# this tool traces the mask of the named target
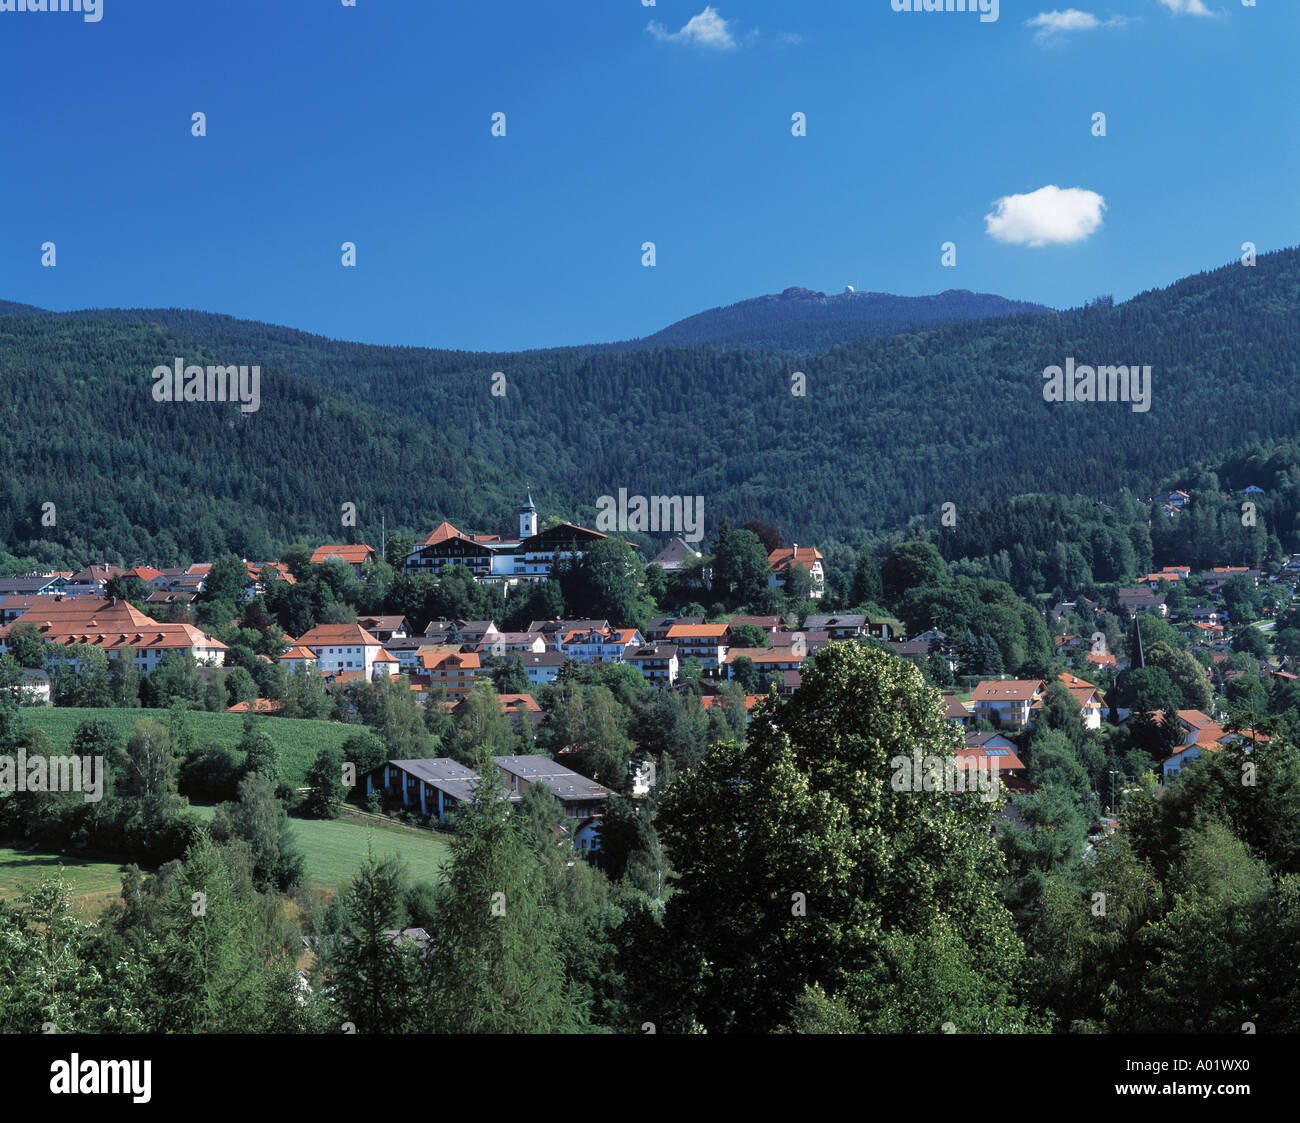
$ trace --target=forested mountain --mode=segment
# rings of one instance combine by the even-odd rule
[[[26,315],[49,316],[51,313],[36,306],[0,300],[0,316],[19,316]]]
[[[780,292],[701,312],[623,347],[688,346],[706,345],[747,346],[803,353],[821,350],[865,336],[888,336],[956,321],[1052,313],[1052,309],[1037,304],[1008,300],[999,296],[955,289],[932,295],[909,297],[870,292],[849,292],[829,295],[797,286]]]
[[[520,480],[531,482],[545,512],[591,521],[601,494],[703,495],[708,533],[725,514],[736,524],[760,518],[797,542],[832,536],[848,541],[901,525],[918,513],[937,522],[942,502],[963,511],[1032,491],[1110,499],[1127,487],[1140,496],[1217,454],[1300,433],[1300,252],[1289,250],[1191,277],[1115,306],[1105,302],[1058,314],[963,322],[889,338],[863,338],[802,359],[752,348],[673,347],[618,353],[574,349],[512,354],[483,354],[341,343],[275,326],[173,309],[0,318],[0,381],[9,411],[5,434],[7,543],[42,537],[38,502],[70,495],[66,533],[111,556],[170,545],[192,554],[268,552],[246,535],[338,537],[338,503],[383,500],[389,523],[425,531],[442,516],[476,530],[509,526]],[[226,406],[165,407],[149,400],[150,370],[174,356],[197,357],[196,344],[214,361],[263,365],[263,407],[242,421]],[[1042,371],[1071,357],[1078,363],[1151,365],[1151,409],[1135,413],[1127,403],[1044,402]]]
[[[0,541],[13,553],[49,560],[171,563],[215,557],[226,549],[249,558],[275,557],[285,544],[304,534],[317,541],[356,541],[378,532],[380,514],[414,526],[446,516],[490,523],[499,509],[517,502],[521,483],[475,455],[461,438],[331,392],[271,362],[262,364],[260,409],[246,415],[233,403],[160,403],[153,400],[151,370],[178,355],[195,364],[216,362],[214,354],[158,325],[33,317],[0,318],[0,397],[5,415],[0,431]],[[343,524],[343,503],[356,503],[356,528]],[[42,525],[50,502],[54,526]]]

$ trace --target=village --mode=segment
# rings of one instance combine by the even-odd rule
[[[798,569],[805,612],[654,615],[640,628],[623,619],[537,618],[511,631],[492,619],[410,619],[404,614],[358,614],[347,623],[320,622],[295,636],[264,628],[270,651],[255,655],[254,682],[278,684],[230,702],[227,712],[273,718],[286,712],[284,683],[318,675],[327,695],[344,696],[349,685],[385,680],[408,688],[416,704],[457,718],[476,687],[493,689],[501,712],[520,733],[524,747],[546,719],[549,690],[576,668],[627,667],[652,689],[697,699],[700,709],[743,707],[746,722],[768,692],[783,700],[799,689],[804,669],[826,646],[844,642],[872,644],[916,665],[939,691],[945,719],[961,732],[954,755],[960,767],[992,768],[1010,796],[1037,791],[1020,756],[1053,683],[1063,684],[1077,708],[1082,730],[1123,727],[1135,718],[1122,687],[1132,672],[1146,666],[1142,629],[1174,630],[1190,654],[1200,659],[1219,705],[1229,684],[1254,670],[1269,681],[1296,681],[1291,655],[1270,659],[1261,638],[1273,625],[1261,619],[1259,659],[1233,652],[1229,623],[1285,606],[1300,575],[1300,554],[1289,559],[1274,576],[1243,566],[1220,566],[1195,575],[1187,566],[1165,566],[1134,585],[1114,588],[1107,603],[1082,597],[1056,603],[1048,612],[1056,658],[1048,674],[1031,677],[987,673],[983,660],[935,625],[908,637],[899,618],[885,613],[811,611],[825,606],[826,575],[818,549],[793,545],[768,552],[768,588],[779,592]],[[103,565],[0,579],[0,654],[14,654],[25,632],[53,656],[21,670],[28,704],[54,704],[59,673],[75,675],[87,649],[128,660],[144,678],[178,658],[206,676],[228,664],[231,648],[198,618],[214,562],[175,568]],[[541,531],[531,492],[520,506],[513,535],[465,534],[445,520],[403,555],[400,574],[435,579],[450,567],[463,567],[478,584],[502,591],[546,583],[556,566],[579,559],[607,535],[562,521]],[[449,825],[479,777],[462,761],[437,757],[379,764],[359,780],[356,794],[417,815],[432,826]],[[571,820],[573,846],[592,856],[599,851],[602,808],[612,789],[556,760],[514,755],[493,758],[515,802],[534,781],[548,785]],[[1153,720],[1176,724],[1153,771],[1161,783],[1171,781],[1189,762],[1256,733],[1225,729],[1226,713],[1214,705],[1157,712]],[[383,559],[365,542],[314,546],[308,567],[339,567],[360,581]],[[250,605],[278,582],[298,582],[289,563],[244,560],[243,605]],[[700,587],[711,581],[707,559],[679,536],[650,561],[670,574],[689,570]],[[646,795],[647,755],[634,749],[623,790],[634,796]],[[1113,790],[1095,827],[1114,830]],[[1155,499],[1175,513],[1188,496],[1178,491]],[[357,721],[356,707],[344,702],[335,716]]]

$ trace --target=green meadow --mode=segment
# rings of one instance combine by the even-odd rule
[[[304,786],[307,772],[323,746],[341,746],[348,737],[360,731],[363,727],[327,721],[268,717],[258,717],[257,726],[268,733],[279,748],[284,779],[294,786]],[[123,709],[57,708],[48,706],[23,710],[23,717],[50,738],[56,750],[65,750],[78,726],[85,720],[103,720],[113,726],[125,742],[138,721],[149,717],[166,725],[168,711],[155,709]],[[234,749],[243,736],[243,715],[190,710],[186,716],[187,726],[193,734],[196,747],[210,741]]]

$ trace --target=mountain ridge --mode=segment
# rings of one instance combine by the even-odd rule
[[[761,518],[795,541],[854,540],[936,515],[944,502],[974,508],[994,498],[1041,491],[1102,497],[1130,488],[1145,493],[1186,466],[1259,440],[1290,439],[1300,432],[1300,401],[1290,391],[1300,376],[1300,251],[1288,250],[1189,276],[1116,305],[1106,300],[1055,314],[957,322],[897,336],[863,337],[805,358],[747,347],[673,346],[628,351],[563,349],[540,352],[482,353],[352,344],[234,317],[174,310],[0,316],[0,396],[10,413],[0,443],[10,469],[0,487],[7,504],[0,539],[11,546],[58,538],[71,549],[115,555],[176,525],[175,549],[201,555],[234,541],[253,554],[282,546],[287,537],[339,538],[338,504],[361,496],[362,534],[386,512],[390,529],[424,532],[443,516],[468,530],[508,526],[525,479],[546,513],[591,524],[601,495],[705,495],[707,532],[725,515],[735,524]],[[155,406],[147,395],[153,366],[200,353],[220,362],[262,365],[264,406],[240,432],[261,430],[265,438],[217,456],[216,430],[185,408]],[[1071,357],[1081,363],[1150,363],[1154,370],[1152,411],[1136,415],[1124,404],[1044,402],[1042,371]],[[82,521],[56,536],[41,530],[39,504],[59,489]],[[170,474],[184,471],[186,443],[197,439],[204,450],[203,471],[185,470],[186,492],[168,491]],[[167,491],[157,503],[137,494],[153,485]],[[805,377],[804,393],[792,392],[795,369]],[[315,411],[333,427],[313,431]],[[157,456],[136,429],[164,448]]]

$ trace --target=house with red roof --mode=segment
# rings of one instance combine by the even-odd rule
[[[1086,729],[1095,730],[1101,727],[1104,704],[1102,693],[1097,687],[1073,674],[1064,673],[1058,676],[1067,687],[1080,706],[1081,716]]]
[[[1162,774],[1166,782],[1178,775],[1182,768],[1205,753],[1217,753],[1224,747],[1225,731],[1221,725],[1199,710],[1179,710],[1175,717],[1184,731],[1183,745],[1162,762]],[[1163,724],[1167,719],[1163,711],[1158,711],[1154,716],[1157,723]]]
[[[286,668],[287,673],[292,673],[299,667],[318,667],[318,661],[314,652],[308,647],[299,644],[292,646],[289,650],[279,657],[279,663]]]
[[[790,647],[774,648],[732,648],[727,651],[724,664],[727,678],[735,680],[735,663],[745,657],[752,662],[759,673],[767,677],[768,681],[782,683],[781,692],[788,694],[798,685],[797,681],[787,689],[785,676],[790,672],[800,672],[803,664],[810,656],[808,652],[800,648]]]
[[[575,662],[586,664],[625,662],[629,652],[643,646],[645,641],[640,632],[634,628],[610,628],[601,630],[595,629],[572,630],[557,639],[556,650]]]
[[[363,544],[332,544],[321,546],[314,550],[310,560],[311,564],[322,564],[336,558],[352,566],[354,572],[359,578],[362,574],[363,566],[375,562],[378,554],[373,547]]]
[[[1032,711],[1041,706],[1041,697],[1044,686],[1043,680],[987,680],[979,683],[972,692],[971,699],[977,720],[987,720],[997,727],[1023,730],[1032,724]]]
[[[472,690],[477,676],[483,669],[478,652],[463,652],[455,648],[442,647],[431,650],[422,650],[418,657],[418,674],[428,689],[442,688],[448,700],[458,701]]]
[[[134,652],[134,667],[145,673],[152,671],[168,655],[178,651],[188,654],[201,664],[222,665],[227,646],[211,635],[192,625],[184,623],[159,623],[126,601],[93,597],[45,598],[43,604],[33,607],[0,630],[0,654],[9,653],[8,637],[14,628],[27,624],[33,625],[41,636],[55,645],[67,648],[83,645],[98,647],[114,658],[127,648]]]
[[[303,648],[315,656],[319,669],[328,676],[355,671],[367,681],[380,677],[388,677],[397,673],[398,660],[385,650],[380,640],[356,623],[348,625],[340,624],[320,624],[292,642],[295,648]]]
[[[769,577],[768,586],[774,588],[784,587],[793,567],[800,566],[808,573],[811,579],[810,598],[817,599],[824,595],[825,577],[823,565],[823,557],[817,549],[808,547],[798,547],[797,543],[790,547],[773,550],[768,556]]]
[[[728,648],[727,624],[675,624],[669,628],[665,637],[666,642],[677,647],[679,660],[684,664],[689,658],[695,658],[702,664],[707,672],[715,673],[724,662]]]

